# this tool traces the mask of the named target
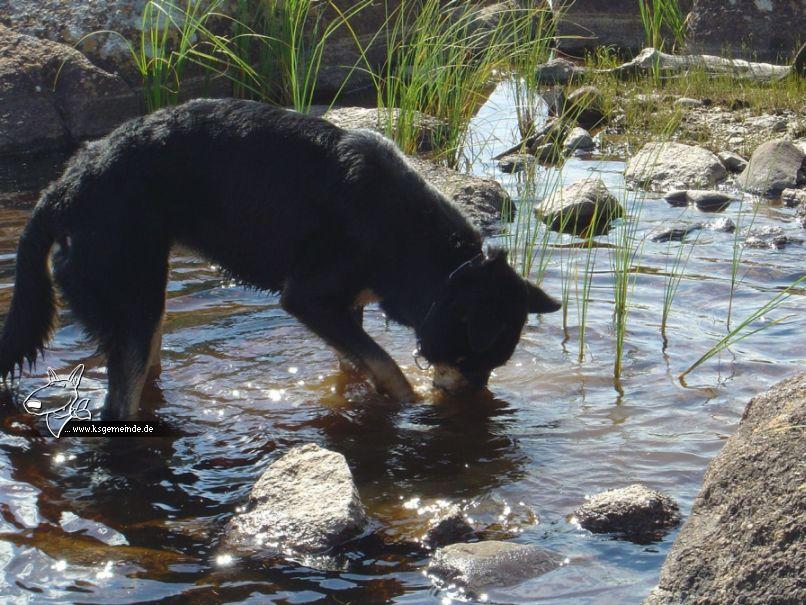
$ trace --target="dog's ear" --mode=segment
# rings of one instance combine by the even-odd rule
[[[488,350],[502,333],[505,327],[505,324],[498,314],[485,307],[477,307],[469,312],[466,318],[468,342],[472,350],[478,353]]]
[[[562,308],[562,304],[544,292],[544,291],[527,280],[525,280],[527,291],[527,304],[529,313],[549,313],[558,311]]]

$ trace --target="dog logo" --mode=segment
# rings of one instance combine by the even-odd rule
[[[79,388],[85,366],[80,363],[67,378],[60,378],[53,369],[48,368],[48,383],[30,393],[23,402],[23,406],[26,412],[36,416],[44,416],[47,428],[54,437],[58,438],[67,424],[73,419],[87,421],[92,420],[92,415],[88,407],[90,398],[79,399]],[[51,407],[44,409],[41,399],[53,397],[66,402],[59,407]]]

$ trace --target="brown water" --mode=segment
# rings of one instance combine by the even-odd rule
[[[577,363],[578,319],[572,302],[565,331],[559,314],[530,320],[514,358],[492,380],[489,394],[465,401],[439,401],[428,395],[420,404],[399,407],[374,397],[362,382],[339,374],[333,354],[280,309],[276,296],[247,290],[224,281],[207,263],[179,250],[173,256],[161,378],[146,390],[148,413],[176,431],[171,438],[94,440],[42,438],[28,415],[5,405],[0,408],[0,597],[2,603],[264,603],[433,603],[450,601],[451,593],[437,590],[422,572],[428,554],[406,540],[422,526],[416,509],[438,499],[467,502],[476,521],[489,527],[486,537],[512,539],[553,549],[570,558],[567,566],[519,586],[489,593],[490,601],[502,603],[639,603],[653,586],[675,533],[657,544],[641,545],[588,534],[565,520],[586,495],[638,481],[669,493],[687,514],[706,466],[735,426],[747,399],[805,364],[804,321],[799,315],[759,333],[701,367],[683,384],[675,377],[724,334],[734,236],[706,231],[697,239],[671,316],[666,349],[659,332],[667,260],[679,244],[645,242],[635,263],[638,270],[627,334],[623,376],[617,390],[613,377],[612,279],[606,250],[598,256],[588,316],[585,361]],[[327,558],[257,562],[236,559],[228,564],[215,547],[219,532],[266,466],[293,446],[312,441],[345,454],[372,520],[372,531]],[[742,319],[803,273],[806,248],[796,245],[780,250],[745,250],[733,316]],[[81,390],[97,408],[103,397],[105,367],[66,310],[44,363],[20,382],[22,394],[40,385],[47,365],[65,374],[80,361],[88,364]],[[394,355],[412,381],[426,393],[430,376],[415,367],[410,356],[415,344],[411,331],[387,324],[377,307],[366,312],[367,330]],[[482,160],[512,141],[512,102],[504,88],[495,93],[476,121],[476,133],[499,138],[480,154]],[[16,241],[28,211],[0,210],[0,308],[8,309]],[[668,221],[701,221],[713,216],[674,208],[651,198],[642,205],[636,241]],[[615,192],[623,191],[622,163],[574,159],[567,164],[562,177],[568,182],[597,171]],[[776,225],[803,237],[788,210],[763,204],[756,217],[756,226]],[[4,173],[4,190],[30,190],[37,176],[33,167]],[[545,288],[559,294],[565,257],[558,252],[549,264]],[[804,309],[801,293],[765,321]],[[721,215],[746,223],[735,203]],[[517,177],[498,176],[517,194]],[[489,172],[493,165],[479,160],[473,170]]]

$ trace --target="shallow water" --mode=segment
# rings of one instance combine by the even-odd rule
[[[679,244],[643,242],[629,319],[622,380],[615,384],[612,277],[606,247],[598,254],[588,313],[584,363],[577,362],[579,328],[575,303],[570,304],[567,330],[559,313],[530,321],[512,362],[495,373],[489,394],[465,401],[439,401],[428,395],[421,403],[401,408],[372,396],[362,381],[339,374],[334,356],[280,309],[277,297],[244,289],[223,280],[209,264],[179,250],[173,255],[161,378],[147,388],[148,414],[174,429],[174,437],[102,440],[41,438],[30,417],[5,405],[0,409],[0,590],[3,602],[164,603],[444,602],[452,593],[437,590],[422,572],[428,555],[406,540],[422,526],[416,509],[439,499],[468,502],[475,519],[490,526],[487,537],[512,539],[553,549],[568,557],[570,564],[525,584],[487,595],[493,603],[639,603],[654,585],[675,533],[656,544],[640,545],[588,534],[567,521],[567,515],[589,494],[639,481],[674,496],[687,514],[707,464],[734,429],[747,399],[805,363],[804,320],[797,316],[757,334],[699,368],[682,383],[676,377],[724,334],[734,236],[704,230],[697,239],[670,317],[666,349],[659,330],[667,260]],[[313,441],[346,455],[374,524],[371,532],[327,558],[259,563],[221,558],[216,548],[217,534],[267,465],[294,445]],[[780,250],[744,250],[733,314],[740,321],[804,272],[805,247],[796,245]],[[79,361],[88,364],[81,391],[97,408],[103,397],[104,367],[66,310],[45,361],[20,383],[22,394],[39,385],[47,365],[65,374]],[[497,89],[474,123],[479,138],[499,137],[473,163],[476,173],[494,173],[494,164],[482,161],[512,143],[515,121],[507,88]],[[367,330],[395,356],[413,382],[426,392],[430,377],[411,362],[415,342],[410,330],[387,324],[377,307],[366,312]],[[6,310],[10,299],[16,241],[28,211],[0,210],[0,308]],[[711,220],[717,216],[675,208],[649,198],[641,206],[636,241],[666,222]],[[572,159],[560,175],[565,183],[598,172],[616,194],[623,192],[622,162]],[[763,202],[755,216],[755,226],[777,225],[803,236],[787,210]],[[543,287],[559,295],[571,249],[558,249],[549,264]],[[35,175],[10,172],[3,189],[29,189]],[[735,204],[720,214],[747,225],[750,203]],[[765,321],[803,309],[801,293]],[[518,196],[518,177],[496,175]]]

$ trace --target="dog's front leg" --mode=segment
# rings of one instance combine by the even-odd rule
[[[346,308],[342,309],[318,302],[311,298],[299,296],[291,296],[287,288],[282,297],[282,305],[285,310],[293,315],[350,361],[370,378],[378,391],[400,401],[413,401],[417,398],[410,384],[392,358],[367,334],[356,320],[353,309]]]

